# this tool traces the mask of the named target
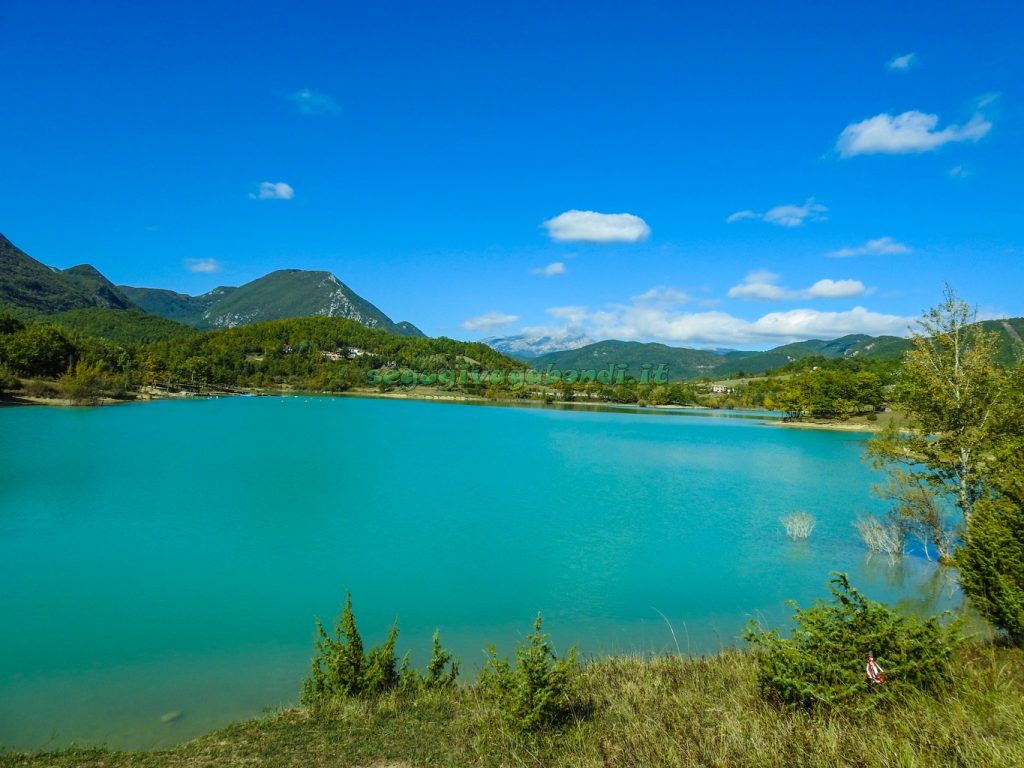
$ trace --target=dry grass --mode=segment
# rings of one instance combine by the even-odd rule
[[[733,651],[706,658],[614,658],[591,663],[582,670],[577,721],[555,733],[525,737],[505,730],[500,717],[470,686],[447,692],[427,692],[411,697],[387,696],[371,701],[345,701],[316,716],[295,708],[264,719],[237,724],[165,752],[139,753],[88,751],[0,756],[1,768],[52,766],[56,768],[198,768],[202,766],[354,766],[380,768],[387,766],[570,766],[578,767],[715,766],[772,768],[862,766],[882,768],[1024,766],[1024,652],[972,644],[962,653],[959,691],[939,697],[914,696],[890,710],[866,715],[780,711],[759,696],[755,663],[750,655]]]

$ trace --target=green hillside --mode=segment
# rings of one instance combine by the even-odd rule
[[[816,355],[831,359],[854,357],[859,356],[880,360],[898,360],[911,345],[907,339],[890,336],[873,337],[859,334],[846,336],[833,340],[811,340],[788,344],[761,352],[734,352],[724,355],[721,363],[714,371],[715,376],[724,377],[743,372],[754,374],[775,370],[798,359]]]
[[[709,377],[723,359],[719,354],[707,351],[673,347],[662,344],[618,341],[611,340],[594,343],[577,349],[554,352],[539,356],[529,361],[530,367],[538,369],[546,368],[550,364],[553,368],[582,370],[599,369],[622,363],[628,365],[628,375],[639,377],[642,364],[649,363],[655,366],[666,363],[671,381]]]
[[[908,340],[892,337],[872,337],[864,335],[850,335],[834,340],[812,340],[788,344],[766,351],[730,351],[724,354],[654,343],[603,341],[572,350],[548,353],[530,361],[532,367],[543,368],[550,364],[555,368],[584,370],[622,363],[629,365],[629,375],[638,376],[642,364],[649,363],[655,366],[663,363],[669,366],[669,380],[684,380],[725,378],[739,373],[756,374],[774,370],[805,357],[820,356],[830,359],[859,356],[883,360],[899,359],[909,346]]]
[[[1024,360],[1024,318],[1009,318],[1011,319],[985,321],[981,323],[983,327],[998,334],[998,345],[997,360],[1004,365],[1012,365]]]
[[[114,308],[128,308],[134,305],[94,268],[88,265],[82,265],[63,271],[49,267],[34,259],[12,244],[7,238],[0,234],[0,304],[20,309],[44,314],[94,306]]]
[[[80,333],[86,336],[124,346],[134,346],[168,339],[197,335],[198,331],[192,327],[137,310],[119,310],[95,307],[72,310],[47,317],[46,321],[70,331]]]
[[[424,336],[420,330],[408,322],[395,323],[375,306],[361,297],[329,272],[290,269],[276,271],[238,287],[220,287],[200,296],[195,297],[159,289],[121,287],[122,292],[145,311],[202,329],[230,328],[270,320],[320,316],[352,319],[366,326],[398,335]]]
[[[139,288],[127,286],[119,286],[120,290],[143,311],[171,320],[193,326],[200,322],[203,314],[217,301],[235,290],[231,287],[218,287],[205,294],[194,297],[165,289]]]

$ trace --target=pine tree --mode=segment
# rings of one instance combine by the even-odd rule
[[[383,645],[372,648],[366,658],[362,681],[362,691],[369,693],[381,693],[395,688],[399,680],[395,650],[395,645],[398,633],[397,620],[392,626]]]
[[[458,675],[459,665],[457,660],[453,660],[453,656],[442,648],[438,631],[434,631],[433,640],[433,652],[427,668],[427,674],[425,680],[426,687],[432,689],[442,689],[454,686]],[[450,668],[446,669],[450,662]]]

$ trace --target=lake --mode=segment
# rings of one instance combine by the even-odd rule
[[[781,625],[790,613],[783,601],[827,597],[830,571],[843,570],[871,597],[930,611],[955,604],[959,597],[923,558],[868,557],[851,524],[864,511],[885,511],[869,490],[876,478],[862,459],[865,435],[786,429],[731,414],[484,407],[447,403],[346,398],[274,397],[147,403],[98,408],[5,408],[0,413],[0,746],[25,750],[80,744],[148,749],[177,743],[232,721],[295,702],[312,653],[314,616],[332,622],[350,591],[364,642],[379,642],[397,617],[400,629],[398,651],[425,665],[434,628],[461,659],[464,678],[476,675],[488,643],[510,651],[540,610],[559,650],[576,643],[583,656],[616,652],[708,652],[734,644],[751,618]],[[810,542],[789,542],[778,518],[801,509],[819,520]]]

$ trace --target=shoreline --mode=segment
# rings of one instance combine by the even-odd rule
[[[601,410],[608,412],[658,412],[682,414],[723,413],[735,412],[735,418],[762,419],[765,425],[810,430],[867,433],[871,434],[879,432],[884,428],[884,424],[841,421],[788,421],[766,410],[759,416],[757,408],[727,409],[695,405],[640,405],[629,403],[554,400],[550,402],[533,399],[507,398],[491,399],[475,395],[446,393],[441,390],[386,392],[358,389],[335,392],[323,392],[300,390],[240,390],[229,392],[192,393],[188,392],[175,393],[150,389],[131,399],[99,398],[95,402],[75,403],[66,398],[48,398],[9,394],[0,398],[0,407],[41,406],[74,408],[105,406],[168,400],[200,400],[224,397],[254,396],[267,397],[311,396],[320,397],[341,397],[389,400],[404,400],[512,407],[565,409],[570,408]]]

